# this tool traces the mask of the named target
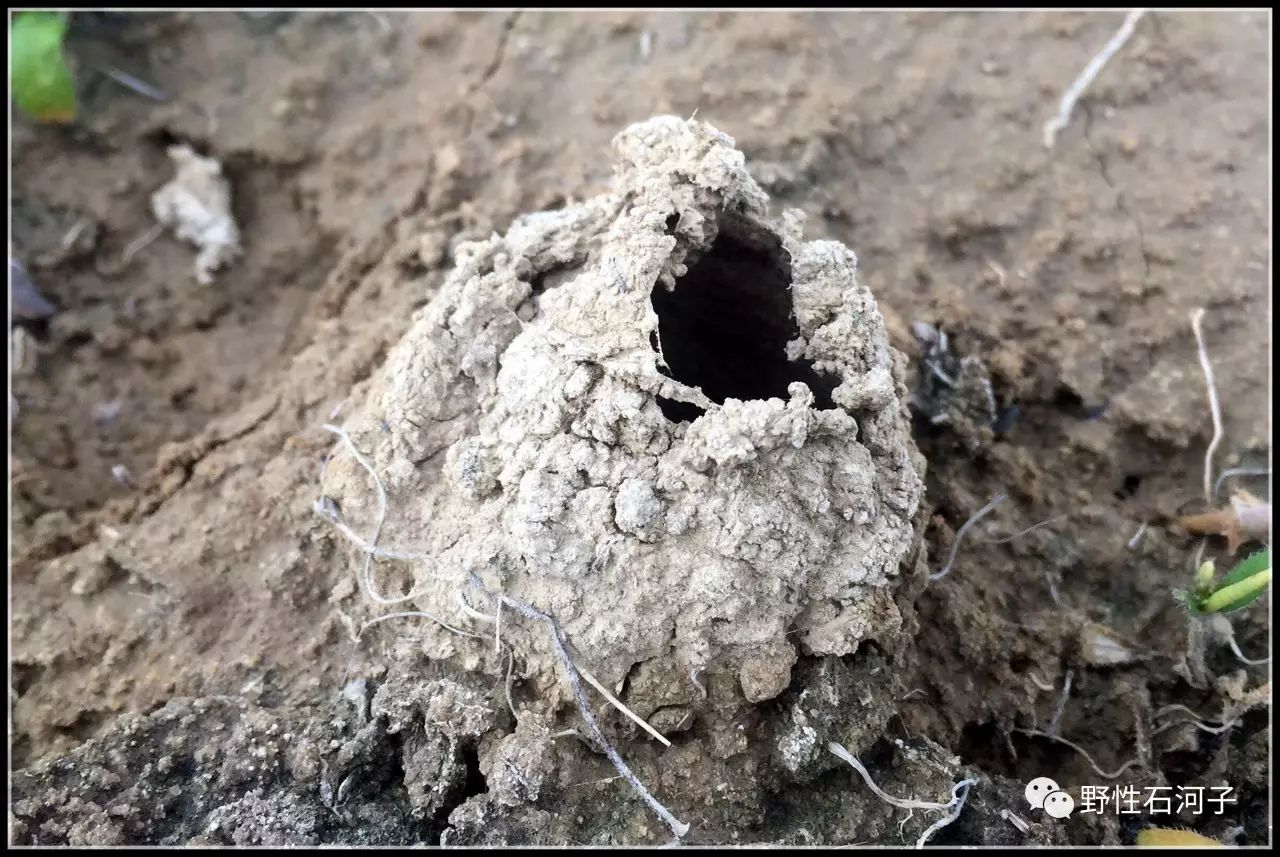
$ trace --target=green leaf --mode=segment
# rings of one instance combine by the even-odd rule
[[[1265,592],[1271,581],[1272,573],[1269,547],[1239,562],[1221,581],[1212,581],[1212,562],[1204,563],[1197,574],[1194,588],[1190,590],[1174,590],[1174,596],[1194,615],[1235,612],[1249,606]]]
[[[19,12],[11,19],[11,38],[10,81],[13,98],[21,110],[36,120],[63,123],[71,122],[76,112],[76,99],[73,78],[63,55],[63,42],[67,27],[67,17],[64,12]]]
[[[1232,585],[1271,567],[1269,547],[1259,551],[1238,563],[1226,576],[1216,588]]]

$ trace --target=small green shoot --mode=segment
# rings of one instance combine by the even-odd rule
[[[1248,606],[1260,597],[1270,583],[1272,570],[1269,547],[1254,554],[1238,563],[1221,581],[1215,581],[1215,566],[1211,560],[1202,564],[1197,572],[1193,589],[1175,591],[1176,596],[1194,615],[1223,614],[1238,611]]]
[[[22,111],[38,121],[68,123],[74,119],[76,112],[76,97],[73,78],[63,52],[63,43],[68,23],[68,13],[41,11],[15,13],[11,20],[11,36],[10,80],[12,97]]]

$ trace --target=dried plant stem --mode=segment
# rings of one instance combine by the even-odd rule
[[[1146,9],[1137,9],[1129,12],[1118,30],[1105,45],[1090,61],[1062,97],[1057,114],[1045,123],[1043,130],[1043,141],[1046,148],[1053,148],[1057,133],[1067,126],[1072,112],[1078,100],[1108,61],[1127,43],[1139,21],[1145,13]]]
[[[670,747],[672,743],[642,718],[636,714],[612,694],[588,671],[584,668],[579,666],[578,671],[584,679],[600,693],[610,703],[618,710],[666,746]]]

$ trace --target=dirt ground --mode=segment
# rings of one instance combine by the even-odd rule
[[[663,844],[671,837],[591,746],[560,739],[536,800],[506,800],[502,768],[511,717],[425,729],[391,699],[451,700],[467,711],[501,699],[501,678],[456,672],[414,654],[412,624],[384,625],[355,645],[345,623],[359,610],[348,561],[313,510],[318,469],[333,440],[320,427],[354,394],[440,284],[457,243],[504,230],[513,217],[601,192],[610,176],[609,139],[629,123],[664,113],[703,118],[734,137],[774,204],[807,212],[806,238],[836,238],[850,247],[920,385],[915,321],[941,326],[957,355],[978,357],[991,372],[998,431],[962,418],[931,426],[922,406],[916,440],[929,463],[921,553],[899,599],[907,631],[843,659],[802,659],[786,694],[744,714],[734,747],[692,725],[666,750],[615,717],[607,723],[625,757],[701,843],[912,844],[939,815],[886,806],[838,759],[784,777],[771,749],[802,714],[843,740],[889,794],[944,801],[961,775],[977,780],[961,815],[931,838],[934,844],[1129,844],[1144,825],[1188,827],[1238,845],[1269,842],[1269,704],[1244,713],[1229,730],[1156,729],[1158,710],[1177,703],[1214,720],[1269,678],[1269,666],[1245,667],[1174,602],[1169,590],[1187,584],[1197,543],[1168,526],[1174,516],[1204,510],[1201,481],[1211,427],[1189,314],[1200,305],[1227,423],[1217,467],[1269,462],[1269,13],[1151,12],[1095,82],[1051,151],[1040,136],[1064,89],[1121,23],[1120,12],[1014,14],[574,12],[76,14],[68,46],[80,85],[81,118],[69,129],[13,120],[11,250],[59,310],[49,322],[23,325],[26,362],[12,373],[10,636],[10,840],[28,844],[194,843]],[[173,174],[164,147],[183,140],[225,164],[246,254],[205,287],[191,277],[192,248],[165,234],[123,263],[124,250],[152,226],[148,197]],[[1022,786],[1052,776],[1080,803],[1083,785],[1234,788],[1224,814],[1082,814],[1058,821],[1028,808]],[[1266,603],[1233,617],[1238,647],[1256,659],[1270,646]],[[946,578],[926,585],[970,514],[1002,492],[1009,499],[970,533]],[[165,90],[165,104],[141,97],[102,73],[114,66]],[[1131,656],[1108,664],[1097,635],[1119,640]],[[1107,779],[1071,746],[1021,730],[1055,731],[1089,752]],[[1266,479],[1239,483],[1266,496]]]

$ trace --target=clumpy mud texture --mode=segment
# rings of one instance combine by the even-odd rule
[[[485,589],[536,603],[561,621],[579,663],[672,742],[667,748],[586,687],[605,736],[696,843],[913,844],[945,813],[891,808],[825,746],[840,741],[890,796],[945,803],[960,780],[974,780],[957,820],[931,834],[932,844],[1128,844],[1151,822],[1246,845],[1270,839],[1268,669],[1238,661],[1218,629],[1189,620],[1169,592],[1186,584],[1197,545],[1170,522],[1198,511],[1210,422],[1188,314],[1200,305],[1227,426],[1215,467],[1267,464],[1269,142],[1266,14],[1155,12],[1100,73],[1049,151],[1040,132],[1065,88],[1121,23],[1122,13],[478,13],[73,15],[69,44],[82,114],[70,129],[13,121],[13,255],[49,305],[16,320],[23,361],[12,381],[10,840],[38,844],[666,844],[672,835],[609,762],[574,706],[544,628],[506,608],[496,647],[493,602],[462,584],[471,616],[435,577],[474,571]],[[205,288],[192,278],[194,247],[168,232],[142,247],[177,144],[220,164],[243,252]],[[1058,821],[1026,806],[1023,788],[1050,775],[1080,802],[1083,785],[1234,787],[1224,814],[1080,814]],[[431,561],[374,563],[378,591],[416,598],[375,608],[356,582],[362,556],[316,509],[321,463],[327,505],[364,538],[376,519],[375,486],[323,424],[346,427],[390,490],[382,547],[425,552]],[[689,149],[625,135],[612,173],[609,140],[635,122],[695,114],[732,137],[743,156],[670,175],[653,166]],[[1244,656],[1266,657],[1270,613],[1262,603],[1229,618]],[[965,520],[999,493],[1008,499],[969,531],[946,578],[933,582]],[[423,616],[364,624],[380,614],[424,607],[480,640],[448,633]],[[111,66],[168,92],[157,104],[102,74]],[[707,155],[728,149],[705,129],[688,140]],[[1086,750],[1111,781],[1072,748],[1034,733],[1052,730]],[[926,468],[905,451],[903,403]],[[1233,725],[1206,732],[1175,705]],[[677,544],[703,567],[667,567]],[[1204,554],[1226,567],[1225,544],[1210,539]],[[1233,484],[1265,496],[1267,481],[1240,477]]]
[[[213,159],[202,157],[186,145],[170,146],[167,153],[177,169],[173,180],[156,191],[151,200],[152,210],[160,224],[172,229],[177,237],[193,244],[200,249],[194,264],[195,279],[202,285],[210,284],[216,271],[239,256],[241,251],[239,230],[231,214],[231,193],[220,164]]]
[[[911,545],[921,483],[883,321],[869,292],[857,280],[854,253],[832,241],[802,243],[796,226],[781,235],[765,220],[766,199],[730,139],[705,123],[662,117],[629,127],[614,142],[621,160],[612,193],[573,207],[520,217],[505,236],[457,247],[458,266],[373,379],[367,405],[347,427],[385,482],[391,521],[380,530],[387,544],[428,554],[410,567],[413,605],[461,626],[469,622],[465,599],[492,613],[487,594],[501,592],[553,616],[599,680],[614,686],[644,662],[669,679],[650,690],[686,714],[720,705],[692,677],[711,669],[729,671],[749,704],[763,702],[786,690],[797,654],[851,656],[864,639],[889,636],[902,624],[892,599],[899,564]],[[326,492],[360,532],[370,529],[375,505],[368,474],[347,456],[344,468],[330,467]],[[551,675],[553,698],[561,665],[536,624],[513,621],[507,635],[529,670]],[[487,646],[462,644],[437,625],[423,651],[434,659]],[[689,423],[671,416],[689,408],[702,413]]]

